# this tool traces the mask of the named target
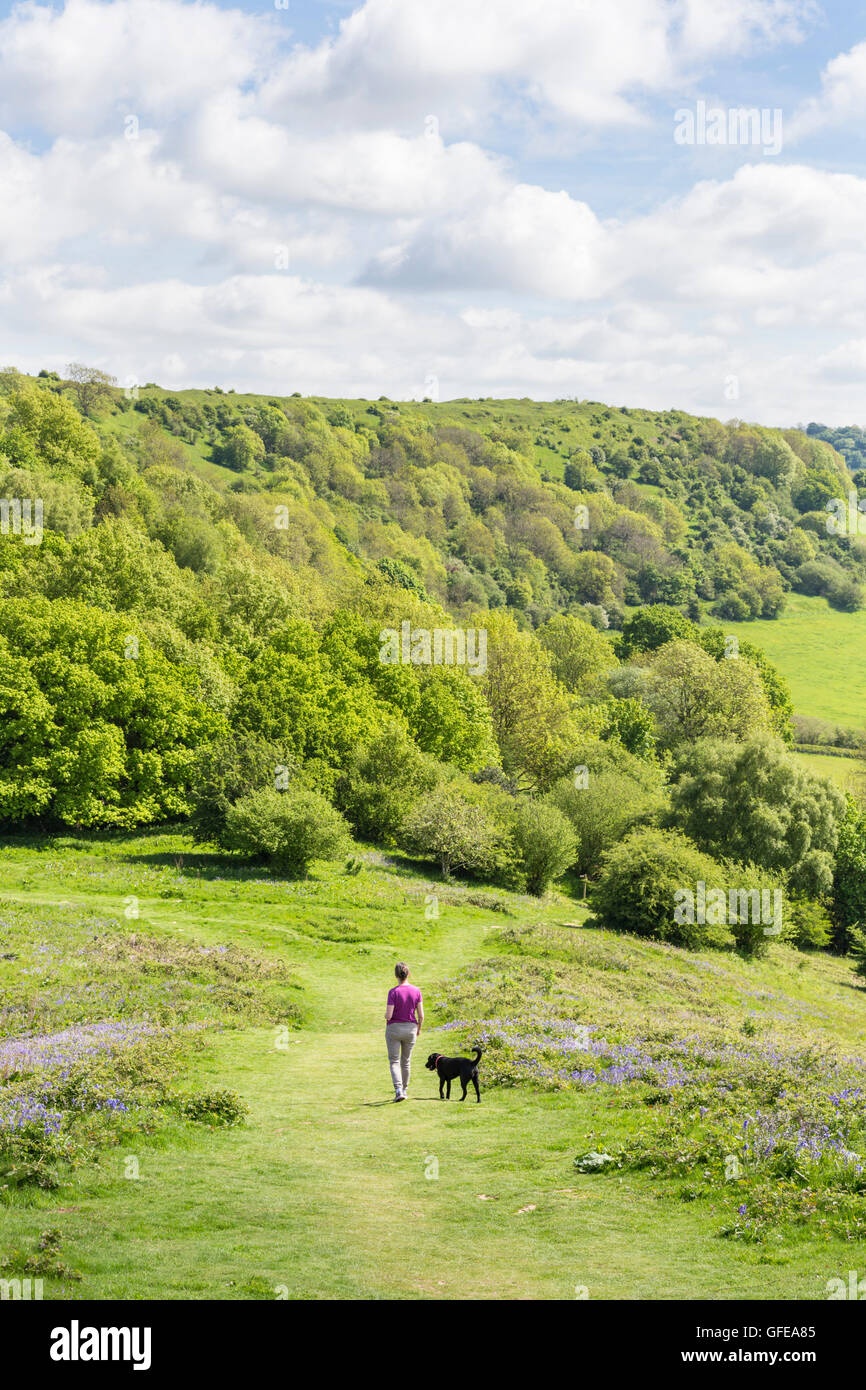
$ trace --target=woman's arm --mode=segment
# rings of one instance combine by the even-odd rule
[[[394,1004],[388,1003],[386,1007],[386,1016],[385,1014],[386,1023],[390,1022],[394,1011]]]
[[[417,1034],[420,1034],[421,1028],[423,1023],[424,1017],[423,1001],[420,997],[415,1007],[415,1012],[417,1023]]]

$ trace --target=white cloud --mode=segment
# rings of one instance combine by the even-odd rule
[[[590,0],[548,0],[536,6],[513,0],[368,0],[340,25],[339,35],[312,48],[298,51],[267,84],[262,97],[271,111],[313,104],[331,120],[377,122],[385,112],[394,120],[417,119],[422,108],[435,112],[448,132],[484,129],[492,119],[513,120],[516,108],[591,125],[624,124],[641,119],[635,99],[646,93],[673,90],[699,59],[746,52],[756,44],[798,39],[812,7],[808,0],[617,0],[617,4],[600,4]]]
[[[802,139],[826,127],[835,127],[855,122],[861,123],[866,115],[866,42],[861,42],[848,51],[837,56],[828,63],[822,75],[821,92],[803,103],[789,125],[788,134],[794,140]]]
[[[590,208],[562,191],[555,193],[535,186],[502,184],[493,198],[441,218],[426,218],[418,232],[400,245],[388,247],[366,267],[365,282],[431,290],[461,288],[507,288],[562,299],[594,298],[611,284],[600,284],[605,232]]]
[[[409,138],[388,130],[354,130],[344,133],[304,134],[253,114],[234,92],[204,104],[175,143],[175,151],[189,169],[223,190],[275,205],[308,203],[388,216],[412,216],[442,207],[480,200],[500,187],[504,161],[467,142],[445,145],[435,130]]]
[[[141,121],[168,121],[194,108],[212,92],[254,80],[273,51],[275,30],[260,18],[208,4],[184,4],[174,0],[67,0],[62,10],[27,0],[0,23],[0,121],[8,130],[22,124],[66,136],[89,134],[122,128],[125,116],[136,113]]]
[[[760,159],[660,199],[637,165],[618,164],[622,130],[648,120],[650,105],[698,79],[716,61],[801,37],[810,7],[791,0],[626,0],[607,7],[587,0],[549,0],[534,10],[513,0],[366,0],[327,42],[291,50],[286,17],[170,0],[74,0],[58,11],[28,1],[0,25],[0,182],[0,292],[6,357],[34,370],[81,357],[129,379],[366,396],[421,394],[425,377],[438,376],[441,395],[569,395],[786,422],[803,417],[845,418],[865,357],[866,179]],[[584,167],[527,177],[510,136],[522,126],[605,141],[605,213],[583,188]],[[823,100],[836,113],[855,109],[860,48],[828,67]],[[666,113],[661,156],[677,159]],[[742,385],[736,405],[723,392],[731,373]],[[123,136],[128,115],[138,116],[137,140]]]

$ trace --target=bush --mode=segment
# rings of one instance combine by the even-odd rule
[[[407,815],[400,832],[401,843],[410,851],[438,860],[444,877],[450,877],[454,869],[462,869],[479,874],[491,874],[504,868],[508,862],[510,845],[507,831],[481,806],[471,803],[454,788],[442,786],[421,798]]]
[[[421,752],[412,739],[398,726],[392,726],[376,736],[354,754],[338,786],[339,804],[361,837],[387,842],[392,841],[418,797],[433,790],[443,771],[434,758]]]
[[[795,899],[790,902],[789,907],[790,930],[789,938],[798,949],[805,951],[823,949],[829,945],[832,937],[832,924],[826,910],[820,902],[807,899]]]
[[[541,896],[553,881],[560,877],[573,863],[578,850],[578,840],[568,819],[555,806],[534,800],[528,800],[519,805],[515,813],[513,835],[515,844],[520,854],[528,892]]]
[[[586,754],[586,786],[576,784],[572,778],[564,778],[554,786],[549,796],[550,802],[568,818],[579,842],[576,865],[580,873],[595,874],[599,868],[603,854],[636,826],[650,822],[664,807],[663,774],[660,768],[611,745]]]
[[[238,734],[209,750],[203,760],[200,780],[193,794],[193,807],[190,824],[195,842],[223,844],[228,812],[234,803],[264,786],[274,787],[277,768],[282,766],[294,771],[296,763],[280,745],[250,734]]]
[[[675,920],[681,890],[697,891],[697,883],[702,882],[708,887],[722,887],[725,873],[721,865],[703,853],[683,834],[655,829],[644,829],[633,832],[607,852],[599,882],[593,889],[591,902],[593,910],[602,925],[610,929],[653,938],[692,949],[730,944],[732,937],[726,925]]]
[[[262,789],[243,798],[228,810],[224,839],[227,847],[245,854],[264,857],[275,868],[291,877],[305,878],[314,859],[335,859],[346,855],[351,848],[351,836],[343,816],[320,794],[308,788],[298,786],[281,793],[271,788]]]
[[[249,1112],[246,1103],[234,1092],[227,1089],[215,1089],[209,1091],[191,1094],[179,1097],[177,1102],[180,1113],[190,1121],[204,1123],[210,1126],[232,1126],[240,1123]]]

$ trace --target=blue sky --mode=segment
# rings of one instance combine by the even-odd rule
[[[420,394],[570,396],[786,424],[812,419],[865,423],[866,322],[866,17],[846,5],[797,0],[551,0],[533,11],[519,0],[368,0],[358,5],[291,0],[289,7],[161,0],[37,2],[0,8],[0,308],[5,360],[31,371],[81,359],[111,370],[121,381],[404,398]],[[781,149],[772,155],[751,140],[685,144],[674,140],[675,112],[697,112],[699,103],[724,115],[740,107],[781,114]]]

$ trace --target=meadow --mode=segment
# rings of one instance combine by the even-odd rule
[[[786,596],[785,608],[777,618],[739,623],[725,622],[725,628],[762,648],[790,685],[795,713],[814,716],[851,728],[861,728],[866,708],[866,608],[850,614],[831,608],[825,598],[792,593]]]
[[[693,952],[587,927],[585,909],[560,892],[539,899],[431,878],[402,856],[362,850],[360,871],[318,864],[308,882],[291,882],[194,847],[181,830],[140,834],[9,838],[2,848],[0,1057],[7,1056],[4,1088],[52,1084],[61,1132],[81,1140],[47,1186],[4,1175],[1,1256],[10,1271],[43,1270],[47,1298],[113,1298],[817,1298],[855,1263],[863,1200],[853,1166],[841,1176],[838,1148],[799,1150],[787,1181],[794,1198],[781,1210],[767,1208],[764,1164],[739,1150],[742,1167],[733,1177],[721,1124],[752,1112],[767,1075],[759,1057],[797,1058],[799,1088],[818,1101],[852,1088],[862,1036],[863,992],[847,960],[773,944],[768,957],[747,961],[730,952]],[[382,1012],[395,957],[408,958],[427,999],[428,1019],[416,1049],[410,1104],[393,1106],[384,1054]],[[459,1050],[481,1035],[485,1042],[482,1103],[442,1105],[423,1060],[429,1050]],[[70,1048],[78,1065],[126,1108],[77,1107],[57,1088],[52,1051],[68,1074]],[[9,1066],[23,1023],[42,1045]],[[849,1139],[863,1116],[855,1097],[843,1114]],[[700,1115],[681,1110],[683,1072]],[[611,1155],[610,1171],[591,1171],[593,1154]],[[814,1087],[802,1064],[813,1055]],[[591,1046],[571,1046],[582,1029]]]

